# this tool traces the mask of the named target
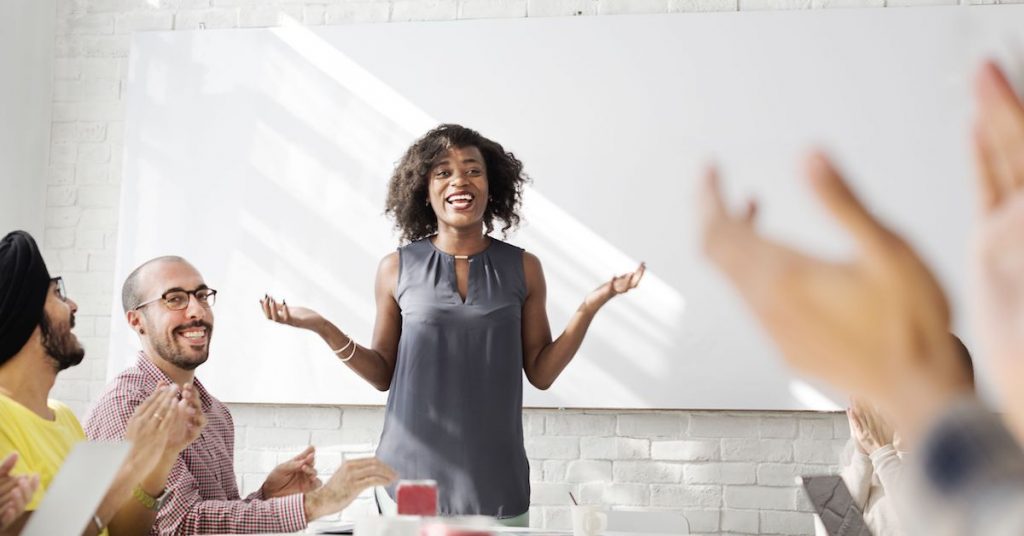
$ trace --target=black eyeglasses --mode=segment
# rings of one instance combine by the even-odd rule
[[[162,301],[165,307],[171,310],[182,310],[188,307],[190,301],[190,297],[194,296],[197,302],[202,306],[206,308],[210,308],[215,304],[217,291],[209,288],[202,288],[188,291],[177,289],[166,292],[158,298],[150,300],[135,307],[134,310],[138,310],[145,306],[158,301]]]
[[[50,279],[50,283],[55,283],[59,299],[66,302],[68,299],[64,282],[62,277],[58,276]]]

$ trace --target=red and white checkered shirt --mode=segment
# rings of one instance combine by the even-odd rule
[[[259,490],[245,499],[240,499],[233,467],[234,439],[233,420],[227,407],[208,393],[197,378],[194,382],[208,423],[200,437],[181,452],[169,475],[167,485],[168,497],[158,514],[150,535],[182,535],[220,533],[237,533],[297,532],[306,528],[303,494],[298,494],[265,500]],[[173,382],[140,351],[137,364],[119,374],[87,416],[85,431],[90,440],[120,440],[124,437],[128,421],[137,407],[154,391],[159,381]]]

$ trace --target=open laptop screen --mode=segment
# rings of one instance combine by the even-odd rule
[[[126,442],[93,442],[83,441],[74,446],[48,488],[45,495],[23,530],[22,536],[47,536],[81,534],[87,526],[129,452],[130,444]]]
[[[817,475],[799,477],[798,481],[803,487],[829,535],[834,536],[872,536],[864,520],[862,513],[855,503],[851,494],[840,476],[836,475]]]

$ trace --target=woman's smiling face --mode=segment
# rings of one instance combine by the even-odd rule
[[[428,188],[430,203],[437,217],[439,230],[443,225],[460,229],[482,224],[488,201],[488,183],[486,165],[481,151],[475,146],[450,149],[436,160],[430,170]]]

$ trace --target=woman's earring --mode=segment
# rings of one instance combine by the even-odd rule
[[[430,206],[430,202],[428,197],[425,202],[425,206]]]

